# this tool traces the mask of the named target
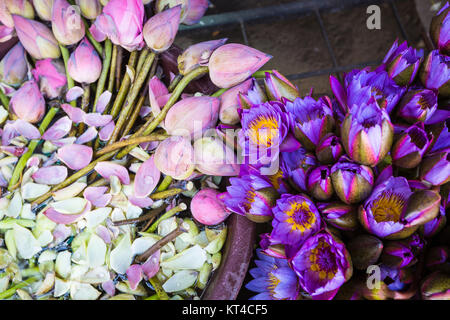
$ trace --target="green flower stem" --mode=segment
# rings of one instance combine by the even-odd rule
[[[160,299],[158,294],[154,294],[154,295],[149,296],[143,299],[146,300],[160,300]]]
[[[157,141],[162,141],[170,137],[169,135],[160,135],[154,134],[152,135],[132,138],[116,142],[110,145],[109,145],[98,151],[97,150],[96,156],[100,156],[104,154],[108,153],[112,151],[115,151],[131,144],[138,144],[146,142]]]
[[[142,134],[143,136],[148,135],[153,132],[156,128],[164,119],[167,113],[180,97],[183,91],[190,82],[199,77],[208,73],[209,71],[208,67],[202,67],[197,68],[193,70],[182,79],[176,87],[170,97],[168,101],[159,114],[149,123],[144,124],[145,129]],[[136,145],[130,145],[121,151],[117,156],[118,160],[122,158],[130,152]]]
[[[152,200],[159,200],[168,198],[179,194],[188,190],[180,188],[173,188],[171,189],[170,189],[154,193],[149,196]]]
[[[147,48],[146,48],[141,51],[137,64],[136,70],[136,74],[139,74],[144,63],[147,57],[150,52],[151,51]]]
[[[156,192],[161,192],[167,190],[167,189],[170,185],[172,183],[173,179],[171,176],[167,175],[166,175],[163,180],[160,184],[156,190]]]
[[[150,278],[149,281],[155,290],[157,297],[158,295],[159,300],[169,300],[169,296],[167,294],[164,290],[161,284],[155,275],[154,277]]]
[[[122,106],[124,100],[129,89],[131,82],[131,80],[128,74],[126,72],[123,80],[120,86],[120,88],[113,105],[110,111],[110,115],[114,118],[117,116]],[[128,67],[134,69],[136,64],[137,55],[137,51],[133,51],[130,55],[128,63]]]
[[[136,105],[132,111],[132,112],[131,116],[127,119],[126,125],[121,135],[123,137],[127,135],[132,129],[135,123],[139,116],[140,111],[144,103],[146,96],[144,93],[139,99]]]
[[[110,71],[108,79],[108,91],[112,93],[114,89],[114,84],[116,68],[117,58],[117,54],[118,50],[117,45],[114,45],[113,47],[111,61]]]
[[[265,78],[266,73],[273,73],[273,70],[258,70],[260,71],[256,71],[252,76],[252,77],[257,78]]]
[[[107,77],[109,73],[109,69],[111,64],[112,48],[112,44],[111,42],[108,38],[105,42],[105,46],[103,64],[102,71],[99,79],[97,83],[97,87],[94,101],[93,112],[96,112],[96,105],[101,94],[103,93]]]
[[[160,222],[169,218],[179,212],[184,211],[187,209],[187,205],[183,203],[181,203],[178,205],[166,212],[157,219],[145,232],[150,233],[154,233],[157,228]]]
[[[17,163],[15,167],[11,178],[9,182],[8,189],[10,191],[14,190],[18,183],[28,160],[33,154],[36,148],[42,140],[37,139],[35,140],[31,140],[27,147],[28,148],[27,152],[23,154]],[[41,123],[39,127],[39,131],[41,135],[45,132],[47,128],[59,110],[59,107],[52,107],[47,113]]]
[[[170,84],[168,88],[168,91],[171,92],[174,90],[183,77],[183,75],[179,74],[175,76],[175,77]]]
[[[229,89],[222,88],[224,89],[221,89],[217,91],[210,96],[214,97],[219,97]]]
[[[9,99],[1,89],[0,90],[0,101],[4,107],[8,112],[9,109]]]
[[[32,267],[30,268],[21,270],[21,276],[24,278],[28,278],[28,277],[40,275],[40,272],[39,267]]]
[[[67,48],[61,45],[59,45],[62,55],[65,67],[67,82],[67,89],[69,90],[75,86],[74,80],[69,75],[67,66],[69,58],[70,57],[69,52]],[[76,108],[76,101],[69,102],[71,103],[69,104]]]
[[[121,83],[122,66],[123,54],[123,48],[120,46],[118,46],[117,51],[116,71],[115,74],[115,84],[116,90],[120,87]]]
[[[85,26],[85,32],[88,39],[94,47],[101,57],[103,53],[103,49],[101,44],[97,41],[95,39],[91,33],[89,29],[89,26],[87,22],[83,19]],[[108,39],[107,41],[109,41]]]
[[[18,289],[21,289],[28,286],[33,283],[39,280],[41,278],[39,277],[31,277],[13,286],[7,290],[1,293],[0,294],[0,300],[1,300],[9,298],[15,294]]]
[[[61,189],[71,184],[83,176],[87,174],[92,170],[93,170],[97,163],[111,159],[115,153],[114,151],[104,155],[93,161],[86,167],[78,171],[61,183],[52,188],[51,190],[37,199],[33,201],[32,205],[35,206],[40,204],[45,201],[52,196],[52,193]]]
[[[116,122],[114,130],[108,144],[111,144],[117,141],[124,125],[127,120],[133,106],[137,98],[142,87],[146,80],[148,74],[155,59],[155,53],[152,52],[148,54],[145,60],[141,71],[138,75],[133,84],[130,90],[124,105],[121,110],[119,117]]]

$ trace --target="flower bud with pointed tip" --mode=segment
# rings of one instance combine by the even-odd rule
[[[425,59],[419,72],[420,79],[422,83],[426,88],[438,91],[440,95],[446,97],[450,96],[450,57],[443,55],[439,54],[438,49],[430,52],[428,56]]]
[[[163,12],[165,10],[179,6],[181,7],[180,18],[180,24],[186,16],[188,8],[189,8],[191,0],[156,0],[155,3],[155,9],[157,13]]]
[[[11,14],[7,8],[5,0],[0,0],[0,22],[8,28],[14,28],[14,22]]]
[[[252,85],[252,79],[250,79],[228,90],[221,95],[220,100],[220,105],[219,118],[222,123],[232,125],[236,124],[240,122],[240,118],[238,112],[239,107],[240,109],[239,100],[239,94],[246,94]]]
[[[231,43],[233,44],[225,44],[214,51],[209,60],[209,74],[212,81],[215,85],[221,88],[230,88],[242,82],[248,78],[272,58],[270,55],[265,54],[258,50],[241,44]]]
[[[19,42],[13,47],[9,50],[0,62],[0,81],[8,85],[13,86],[18,86],[23,83],[27,75],[28,67],[25,55],[25,51],[23,47]]]
[[[266,93],[270,100],[274,100],[281,101],[281,98],[285,98],[291,101],[293,101],[300,96],[298,89],[285,77],[276,70],[271,73],[267,72],[264,82]]]
[[[316,204],[323,218],[327,223],[336,228],[341,230],[348,231],[356,230],[359,225],[357,215],[357,208],[353,206],[339,202],[333,202],[329,203],[322,203]]]
[[[430,119],[436,110],[438,105],[437,94],[433,90],[425,89],[419,89],[417,90],[410,90],[404,95],[399,104],[397,108],[397,115],[409,123],[415,123],[419,121],[424,122],[429,119]]]
[[[180,74],[185,75],[199,66],[207,66],[209,62],[210,57],[214,50],[226,43],[227,38],[223,38],[225,39],[214,40],[202,42],[192,45],[185,50],[177,59],[178,67]]]
[[[167,50],[172,44],[178,31],[180,20],[181,6],[176,6],[174,7],[156,14],[149,19],[145,24],[143,29],[143,33],[145,41],[148,47],[154,51],[159,53]]]
[[[372,169],[369,166],[361,165],[352,162],[346,157],[342,157],[340,161],[331,168],[331,177],[335,191],[338,196],[343,202],[348,204],[357,203],[367,198],[371,194],[374,183],[374,178]]]
[[[376,237],[371,235],[363,234],[355,237],[348,242],[347,247],[349,251],[352,258],[353,265],[356,269],[361,270],[365,270],[371,265],[376,264],[382,252],[384,246],[382,241]]]
[[[392,159],[394,164],[399,167],[404,168],[410,169],[415,167],[420,164],[422,157],[427,150],[431,142],[429,139],[427,134],[424,129],[423,125],[420,121],[420,124],[413,125],[404,132],[397,140],[394,144],[391,151]]]
[[[197,170],[207,175],[222,176],[235,176],[239,175],[240,166],[238,163],[237,158],[233,150],[230,148],[219,139],[212,137],[204,137],[195,141],[194,146],[194,158]]]
[[[450,156],[449,152],[439,152],[441,153],[436,153],[429,156],[425,157],[421,163],[420,167],[419,176],[422,182],[425,182],[435,186],[439,186],[444,184],[450,181]]]
[[[175,179],[180,180],[186,179],[193,173],[195,168],[194,159],[194,151],[189,138],[178,136],[173,136],[161,142],[156,149],[154,156],[154,162],[156,166],[163,174],[168,175]]]
[[[31,71],[35,79],[39,84],[41,92],[49,99],[54,99],[60,96],[65,88],[67,83],[67,81],[64,64],[60,60],[44,59],[36,62],[35,67],[36,68]]]
[[[447,220],[445,212],[445,208],[442,204],[440,207],[440,213],[437,217],[421,226],[420,226],[419,230],[422,235],[427,238],[431,238],[435,236],[437,234],[446,226]]]
[[[41,23],[36,21],[27,19],[17,15],[13,15],[13,18],[17,35],[21,43],[29,54],[34,58],[38,60],[49,58],[55,59],[60,57],[61,51],[60,53],[59,45],[52,32],[48,27]]]
[[[388,241],[385,245],[382,253],[380,258],[381,262],[390,267],[402,268],[409,267],[415,264],[418,260],[409,246],[404,243],[400,241]]]
[[[411,195],[409,199],[402,215],[407,227],[422,225],[432,220],[438,216],[440,207],[441,196],[436,191],[428,190],[417,190]]]
[[[265,93],[265,92],[254,78],[251,78],[252,82],[252,87],[248,90],[247,94],[244,94],[240,93],[239,96],[239,103],[242,109],[250,109],[253,105],[260,104],[261,104],[268,101],[268,99]]]
[[[342,140],[345,150],[352,160],[361,164],[369,166],[374,166],[382,160],[390,150],[392,145],[394,129],[386,110],[380,108],[375,100],[372,97],[369,103],[356,104],[351,107],[349,112],[346,116],[341,126],[341,130]]]
[[[88,19],[94,20],[98,15],[100,15],[102,11],[102,7],[99,1],[97,0],[76,0],[76,3],[80,8],[82,15]]]
[[[47,21],[51,21],[52,15],[52,8],[54,0],[33,0],[33,4],[37,14],[41,20]]]
[[[436,271],[426,277],[422,283],[421,288],[421,295],[424,300],[450,300],[450,274],[438,271]]]
[[[321,201],[325,201],[329,199],[333,196],[334,192],[333,184],[332,183],[330,173],[330,168],[327,166],[320,166],[315,168],[310,172],[308,176],[307,187],[309,193],[316,199]]]
[[[340,140],[337,136],[332,133],[329,133],[323,137],[319,142],[316,147],[316,154],[317,158],[321,163],[326,164],[331,164],[336,163],[343,154],[344,150]]]
[[[85,37],[79,44],[75,50],[71,54],[69,60],[67,64],[67,69],[70,76],[76,81],[80,83],[92,83],[98,80],[100,76],[102,68],[102,63],[100,58],[94,48]]]
[[[198,23],[200,20],[204,15],[209,6],[209,1],[207,0],[189,0],[189,5],[187,9],[185,17],[181,21],[183,24],[190,25]]]
[[[34,19],[34,12],[33,5],[27,0],[4,0],[7,9],[11,15],[20,15],[26,18],[30,19]]]
[[[433,41],[435,45],[443,54],[450,55],[450,6],[448,1],[437,13],[433,18],[431,22],[430,29],[430,34]]]
[[[193,97],[185,98],[176,103],[168,112],[165,119],[164,124],[166,131],[171,135],[187,135],[192,137],[203,132],[208,129],[214,127],[217,122],[220,102],[219,98],[207,96],[195,96]]]
[[[55,37],[61,44],[66,45],[71,45],[79,42],[85,35],[85,27],[77,7],[72,6],[65,0],[55,0],[52,9],[52,30]]]
[[[222,222],[232,213],[228,211],[222,201],[218,198],[219,192],[213,189],[207,188],[199,191],[192,199],[190,207],[192,215],[194,219],[203,224],[208,226],[212,225],[216,225]]]
[[[10,101],[10,110],[13,115],[19,119],[27,121],[31,123],[36,123],[40,121],[43,117],[45,112],[45,101],[41,93],[37,84],[33,79],[24,83],[20,89],[16,91]]]
[[[427,252],[425,263],[427,268],[433,271],[437,271],[437,270],[446,272],[450,272],[450,260],[449,258],[450,254],[450,250],[448,246],[443,245],[441,246],[437,246],[429,248]]]

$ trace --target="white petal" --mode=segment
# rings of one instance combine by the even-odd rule
[[[106,245],[102,239],[98,236],[96,234],[92,234],[87,249],[87,256],[88,262],[91,268],[93,268],[101,266],[105,263],[105,258],[107,249]]]
[[[162,268],[178,269],[188,269],[199,270],[203,265],[206,260],[206,253],[200,246],[196,245],[189,248],[160,263]]]
[[[63,214],[76,214],[81,213],[84,209],[88,201],[83,198],[77,197],[74,198],[72,198],[55,202],[51,203],[50,206],[54,208],[57,211]]]
[[[74,300],[95,300],[100,296],[101,292],[95,289],[92,285],[83,283],[76,282],[72,282],[70,288],[70,297]]]
[[[30,230],[27,229],[16,224],[13,229],[14,233],[14,240],[17,251],[20,257],[24,259],[29,259],[41,250],[39,243],[33,235]]]
[[[115,271],[120,274],[124,274],[128,268],[131,264],[133,259],[131,247],[131,243],[129,235],[125,234],[119,244],[111,251],[110,256],[110,267]]]
[[[37,198],[43,195],[48,192],[51,188],[51,187],[47,185],[34,183],[32,182],[28,182],[23,186],[22,191],[22,196],[24,200],[32,200]]]
[[[162,286],[165,291],[169,293],[174,292],[180,291],[188,288],[192,286],[196,281],[198,276],[198,272],[197,271],[187,270],[183,270],[176,273],[163,284]]]

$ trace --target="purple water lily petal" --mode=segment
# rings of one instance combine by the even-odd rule
[[[95,107],[95,110],[100,113],[103,113],[111,99],[112,95],[112,93],[108,91],[105,91],[99,96],[98,101]]]
[[[37,170],[32,176],[33,180],[37,183],[43,184],[56,185],[64,181],[68,175],[68,171],[66,167],[64,166],[50,166],[48,167],[44,167]]]
[[[48,128],[42,136],[42,139],[51,141],[60,139],[67,135],[70,131],[72,126],[72,122],[68,116],[65,116],[56,121],[50,128]]]
[[[93,152],[92,148],[87,146],[75,144],[66,145],[58,149],[57,153],[58,159],[67,165],[70,169],[75,170],[79,170],[87,166],[91,161],[93,156]]]
[[[75,143],[78,144],[84,144],[96,138],[98,133],[97,129],[94,127],[89,127],[83,134],[76,139]]]
[[[103,178],[108,179],[113,175],[118,177],[121,182],[126,185],[130,184],[130,179],[128,171],[125,167],[116,163],[109,161],[102,161],[104,162],[99,162],[94,168],[95,171],[103,177]]]
[[[77,86],[75,86],[73,87],[67,91],[66,96],[66,101],[69,102],[73,101],[77,99],[83,95],[84,91],[81,87]]]

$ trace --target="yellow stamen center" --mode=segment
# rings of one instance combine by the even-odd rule
[[[268,177],[269,179],[269,180],[274,187],[274,188],[278,190],[280,187],[280,182],[283,177],[283,172],[280,168],[277,173]]]
[[[261,145],[267,147],[271,147],[274,143],[278,143],[278,132],[279,127],[278,122],[273,116],[268,117],[260,116],[251,122],[249,129],[249,136],[253,143],[257,145]]]
[[[285,221],[291,225],[291,231],[300,230],[302,233],[310,229],[315,222],[316,218],[314,214],[310,209],[309,204],[304,201],[300,203],[298,202],[290,202],[290,209],[284,213],[289,217]]]
[[[256,195],[255,191],[253,187],[249,187],[251,188],[247,191],[245,199],[246,200],[244,204],[243,205],[244,207],[248,212],[251,208],[251,204],[255,201],[255,197]]]
[[[401,195],[390,192],[384,192],[380,197],[373,202],[372,207],[373,217],[378,223],[390,221],[397,222],[400,220],[400,217],[406,202],[404,198]]]
[[[333,263],[331,249],[329,244],[321,240],[316,247],[310,251],[309,259],[311,263],[310,269],[315,272],[319,273],[319,279],[322,280],[326,279],[330,280],[333,279],[337,271],[337,266]]]

